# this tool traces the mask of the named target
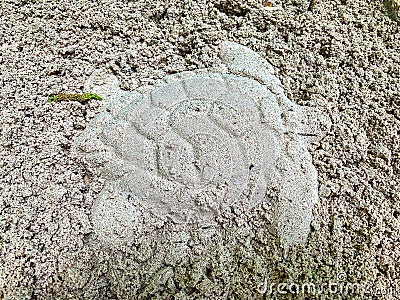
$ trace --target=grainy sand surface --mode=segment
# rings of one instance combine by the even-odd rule
[[[201,299],[205,298],[222,299],[302,298],[300,294],[281,294],[277,287],[279,283],[298,284],[311,283],[321,289],[322,284],[339,283],[345,288],[355,283],[370,287],[364,294],[355,291],[328,293],[326,287],[322,292],[326,299],[395,299],[400,297],[400,45],[399,21],[391,3],[387,1],[274,1],[282,10],[269,11],[260,1],[84,1],[19,1],[3,0],[0,9],[0,299]],[[320,179],[319,202],[314,208],[314,218],[307,245],[283,252],[264,218],[262,208],[252,212],[235,211],[222,229],[211,229],[205,234],[169,234],[168,228],[160,228],[166,232],[156,239],[144,237],[141,243],[111,249],[99,243],[91,228],[90,209],[103,184],[70,150],[72,141],[100,109],[98,101],[90,101],[86,104],[75,102],[47,103],[48,96],[62,92],[82,93],[84,83],[95,69],[105,68],[117,76],[123,89],[132,90],[142,84],[149,84],[167,74],[211,66],[218,62],[217,49],[221,40],[231,40],[247,46],[269,60],[273,64],[289,98],[299,104],[319,108],[329,115],[333,125],[327,136],[311,154]],[[267,279],[268,289],[263,291]]]

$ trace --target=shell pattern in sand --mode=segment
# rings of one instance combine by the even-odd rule
[[[105,181],[105,185],[92,210],[92,220],[96,232],[103,240],[113,243],[124,241],[144,232],[149,215],[171,220],[175,223],[212,223],[215,216],[235,205],[242,205],[249,209],[266,201],[272,207],[274,223],[282,243],[286,247],[306,240],[312,215],[312,208],[317,199],[317,175],[307,148],[309,142],[317,142],[330,126],[328,119],[316,109],[298,106],[287,99],[271,65],[257,54],[245,47],[231,42],[225,42],[221,44],[222,71],[201,70],[194,72],[185,72],[168,76],[153,86],[130,92],[120,90],[115,77],[97,73],[87,83],[88,89],[101,95],[109,103],[75,141],[76,149],[84,156],[87,163],[98,170]],[[274,190],[275,198],[267,197]]]

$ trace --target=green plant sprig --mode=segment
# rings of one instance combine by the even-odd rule
[[[48,102],[51,103],[55,102],[68,101],[77,101],[81,103],[83,103],[89,100],[90,99],[102,100],[102,98],[98,95],[93,93],[75,94],[71,94],[61,93],[57,95],[52,95],[48,98]]]

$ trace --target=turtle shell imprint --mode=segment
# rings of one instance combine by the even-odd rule
[[[167,77],[152,87],[140,88],[131,93],[120,91],[115,77],[96,74],[89,80],[87,89],[103,95],[108,93],[109,104],[102,113],[93,120],[82,134],[76,139],[75,144],[90,166],[98,169],[106,184],[92,209],[92,218],[95,229],[100,236],[109,241],[128,240],[141,232],[150,218],[170,219],[175,223],[211,222],[215,216],[236,204],[250,208],[263,202],[272,202],[274,221],[283,244],[287,246],[304,241],[308,233],[312,207],[317,199],[317,183],[316,172],[307,149],[307,142],[318,140],[330,124],[317,110],[301,107],[290,102],[285,96],[279,80],[274,76],[272,67],[258,55],[247,48],[231,42],[226,42],[222,44],[221,57],[225,64],[219,72],[200,70],[196,72],[186,72]],[[267,198],[267,193],[272,190],[277,193],[273,200]],[[100,78],[105,79],[100,84],[94,81]]]

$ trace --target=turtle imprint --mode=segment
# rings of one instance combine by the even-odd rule
[[[84,156],[87,163],[98,171],[105,181],[105,185],[92,209],[92,219],[95,230],[100,237],[112,243],[128,240],[146,231],[146,227],[169,220],[175,223],[211,223],[217,215],[235,205],[241,205],[249,209],[267,201],[273,208],[273,220],[282,243],[286,247],[306,240],[312,215],[312,208],[317,199],[317,175],[307,148],[309,142],[318,142],[330,125],[329,120],[316,109],[302,107],[291,102],[287,99],[271,65],[250,49],[232,42],[223,42],[221,48],[221,57],[224,64],[218,72],[206,69],[168,76],[153,86],[142,87],[132,92],[120,91],[116,77],[97,72],[87,81],[87,89],[99,93],[108,104],[75,141],[76,149]],[[269,191],[275,191],[276,197],[268,198]]]

